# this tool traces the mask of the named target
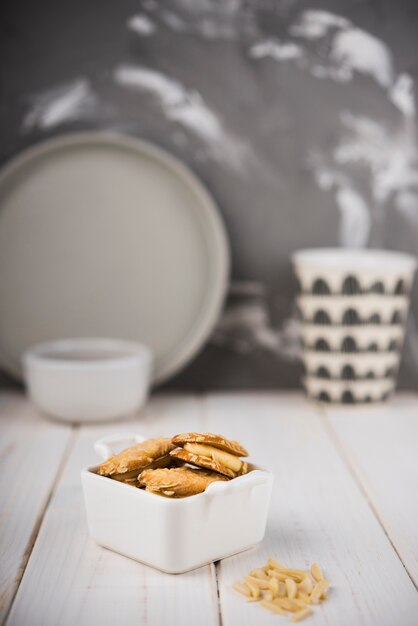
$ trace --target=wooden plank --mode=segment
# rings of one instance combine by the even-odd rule
[[[308,404],[298,397],[260,394],[211,396],[205,403],[205,427],[240,439],[251,451],[253,460],[272,468],[275,473],[275,484],[266,538],[262,544],[251,550],[222,561],[218,566],[218,572],[223,626],[247,625],[268,626],[286,619],[271,614],[255,603],[246,603],[245,599],[231,589],[233,583],[255,567],[264,564],[270,555],[293,567],[306,567],[313,562],[320,562],[332,586],[328,601],[316,609],[307,623],[314,625],[339,625],[413,626],[417,623],[418,595],[408,575],[358,486],[352,477],[321,421]],[[368,442],[372,446],[375,438]]]
[[[26,565],[27,559],[33,546],[33,541],[42,518],[45,507],[71,434],[71,427],[56,424],[40,418],[22,393],[3,391],[0,395],[0,575],[0,625],[4,621]]]
[[[392,542],[415,584],[418,588],[418,400],[417,395],[406,394],[397,396],[389,405],[364,410],[350,411],[342,409],[327,412],[329,421],[338,439],[351,466]]]
[[[50,504],[8,621],[8,626],[89,626],[97,624],[101,626],[120,624],[127,626],[146,626],[198,624],[202,626],[214,626],[218,624],[218,609],[216,599],[216,582],[213,569],[208,566],[181,576],[170,576],[99,547],[88,536],[80,480],[80,469],[96,460],[91,446],[97,438],[113,432],[138,432],[150,436],[200,428],[200,402],[193,398],[161,397],[152,400],[145,414],[135,422],[82,428]]]

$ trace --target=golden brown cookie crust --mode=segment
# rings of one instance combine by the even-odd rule
[[[215,459],[206,456],[194,454],[191,452],[180,447],[171,451],[170,455],[183,461],[190,464],[217,472],[229,478],[233,478],[246,473],[248,468],[247,463],[243,462],[240,472],[235,472]]]
[[[110,476],[117,474],[118,475],[136,470],[138,472],[155,464],[159,467],[170,462],[169,452],[175,447],[169,438],[165,438],[161,437],[147,440],[124,450],[118,454],[110,457],[98,467],[98,474]]]
[[[205,491],[208,485],[215,481],[223,481],[228,479],[216,473],[184,467],[174,467],[172,468],[146,469],[138,476],[139,482],[146,486],[146,490],[155,493],[169,497],[176,498],[188,497]]]
[[[181,446],[187,443],[200,443],[213,446],[237,456],[248,456],[248,451],[244,448],[240,442],[227,439],[218,434],[189,432],[176,435],[172,438],[172,442],[177,446]]]

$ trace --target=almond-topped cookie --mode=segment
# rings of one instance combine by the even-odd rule
[[[237,441],[227,439],[218,434],[189,432],[189,433],[178,434],[171,439],[173,443],[181,447],[188,443],[196,443],[209,445],[229,453],[233,455],[247,457],[249,452]]]
[[[144,470],[138,477],[140,483],[146,486],[146,490],[161,495],[174,498],[182,498],[198,494],[204,492],[209,484],[215,481],[224,481],[228,479],[217,473],[194,469],[186,467],[173,467],[171,468],[149,469]]]
[[[243,456],[248,456],[247,450],[237,441],[227,439],[218,434],[189,432],[177,435],[173,437],[172,442],[178,446],[170,452],[171,456],[190,464],[217,472],[230,478],[234,478],[247,472],[248,468],[247,464],[238,457]]]
[[[98,468],[98,474],[110,477],[117,480],[132,482],[136,482],[138,474],[146,468],[164,467],[170,464],[172,459],[169,454],[175,447],[169,438],[160,437],[144,441],[122,451],[118,454],[112,456],[104,462]]]
[[[247,463],[244,462],[236,456],[214,447],[203,444],[187,443],[182,447],[176,448],[170,452],[170,456],[181,460],[189,464],[208,469],[221,474],[229,478],[234,478],[240,475],[247,473],[248,469]]]

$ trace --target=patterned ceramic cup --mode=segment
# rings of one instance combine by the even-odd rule
[[[388,398],[395,388],[409,303],[409,298],[417,262],[416,258],[408,254],[379,250],[368,250],[319,248],[298,251],[293,254],[292,260],[299,289],[297,304],[301,321],[302,360],[305,368],[304,387],[309,397],[322,402],[345,403],[358,403],[382,401]]]

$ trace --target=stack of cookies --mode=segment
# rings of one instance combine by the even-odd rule
[[[227,439],[217,434],[192,432],[177,435],[170,439],[164,437],[146,440],[111,457],[98,467],[97,473],[162,496],[174,498],[182,498],[203,492],[209,484],[215,481],[228,481],[248,472],[248,464],[239,457],[248,457],[248,452],[239,442]]]

